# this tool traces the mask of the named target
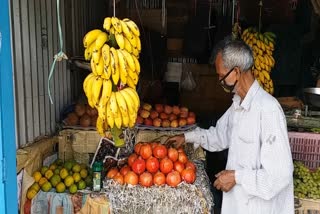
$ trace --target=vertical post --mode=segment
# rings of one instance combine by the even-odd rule
[[[11,46],[10,19],[10,11],[9,0],[1,0],[0,3],[0,207],[1,213],[18,213],[17,196],[16,167],[16,155],[15,132],[14,98],[13,81],[12,58]]]

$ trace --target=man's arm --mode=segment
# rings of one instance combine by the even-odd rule
[[[293,165],[288,137],[285,117],[280,109],[275,109],[274,111],[262,112],[261,119],[261,168],[256,170],[245,169],[241,170],[236,170],[235,175],[236,183],[242,186],[243,189],[250,195],[259,197],[264,199],[269,200],[275,196],[291,182],[292,182]]]

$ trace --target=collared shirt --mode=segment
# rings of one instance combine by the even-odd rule
[[[186,142],[192,142],[196,147],[200,146],[210,151],[220,151],[229,148],[228,158],[226,170],[235,170],[236,185],[228,192],[223,192],[222,214],[294,214],[293,177],[293,165],[286,124],[285,116],[281,107],[275,98],[270,95],[260,87],[256,80],[250,88],[242,102],[240,97],[235,94],[233,98],[233,103],[225,113],[218,121],[215,127],[211,127],[207,129],[198,128],[193,131],[185,133]]]

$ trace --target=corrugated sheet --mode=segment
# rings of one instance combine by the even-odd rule
[[[51,84],[51,91],[53,95],[54,105],[50,104],[47,88],[47,82],[49,71],[55,55],[58,51],[59,47],[59,41],[57,24],[56,5],[56,0],[11,0],[11,6],[13,61],[15,88],[16,125],[17,135],[17,146],[22,147],[42,136],[55,134],[56,126],[60,119],[60,113],[63,108],[73,102],[82,92],[82,79],[88,73],[77,71],[73,71],[69,69],[66,61],[61,62],[57,62],[54,75]],[[60,0],[60,11],[65,50],[68,57],[83,55],[82,41],[83,35],[89,30],[102,25],[103,17],[107,15],[108,1],[104,0],[93,1],[85,0]]]

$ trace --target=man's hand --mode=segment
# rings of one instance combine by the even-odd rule
[[[215,187],[219,190],[226,192],[230,191],[235,185],[236,184],[235,177],[235,171],[233,170],[224,170],[215,175],[217,178],[214,183],[214,187]]]
[[[182,135],[178,135],[168,138],[165,142],[165,144],[170,147],[171,146],[173,145],[175,148],[179,148],[180,147],[185,143],[185,139],[184,134],[180,134]]]

